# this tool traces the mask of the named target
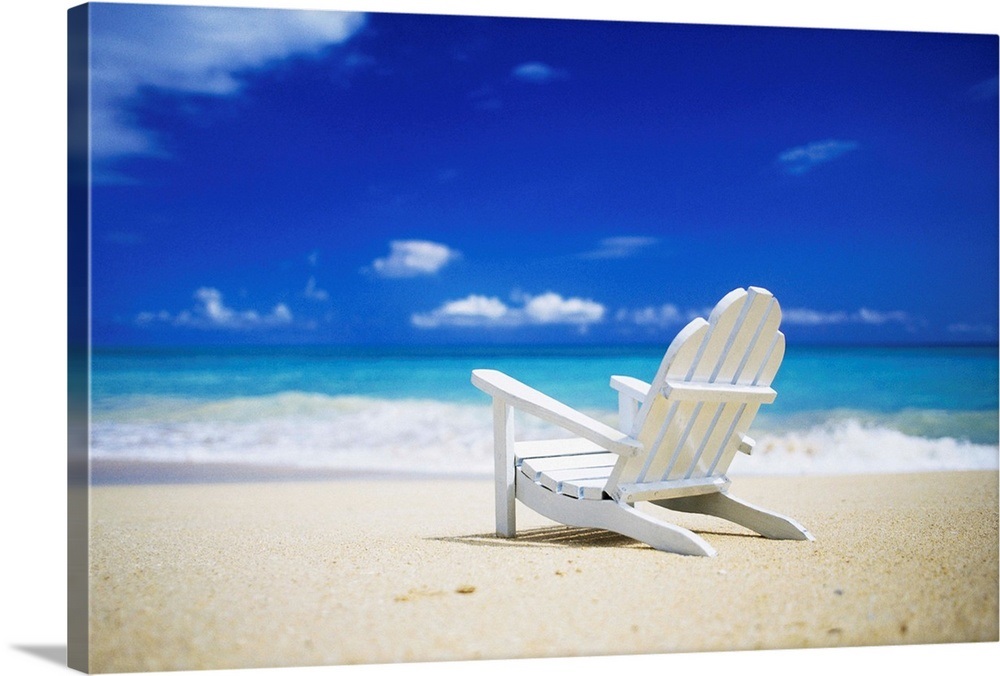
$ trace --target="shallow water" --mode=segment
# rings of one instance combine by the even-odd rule
[[[91,453],[95,459],[241,463],[382,472],[488,473],[492,471],[489,399],[468,382],[472,368],[495,368],[614,425],[617,394],[608,387],[609,376],[617,373],[651,380],[662,357],[661,348],[590,348],[520,349],[473,348],[413,349],[248,348],[96,350],[93,361]],[[779,398],[760,413],[750,432],[759,442],[753,459],[736,458],[733,473],[819,473],[996,468],[998,445],[998,364],[996,348],[822,348],[790,347],[774,383]],[[520,438],[553,436],[553,429],[522,416],[518,422]]]

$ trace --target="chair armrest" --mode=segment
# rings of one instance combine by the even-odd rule
[[[614,453],[625,456],[634,456],[642,450],[641,443],[625,434],[566,405],[496,370],[477,369],[472,372],[472,384],[495,399],[499,399],[510,405],[563,428],[593,442]]]
[[[723,383],[680,382],[668,381],[664,385],[663,392],[664,396],[675,401],[721,402],[772,403],[776,396],[776,392],[771,387],[748,385],[736,385]]]
[[[651,385],[639,379],[628,376],[615,375],[611,377],[610,386],[622,394],[627,395],[633,399],[640,402],[644,400],[647,395]]]
[[[638,415],[640,404],[644,401],[651,387],[650,384],[632,377],[616,375],[611,377],[610,386],[618,391],[619,427],[626,432],[632,431]]]

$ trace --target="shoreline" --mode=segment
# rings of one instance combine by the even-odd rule
[[[312,468],[289,465],[270,465],[243,463],[203,463],[136,460],[90,460],[91,486],[197,484],[201,485],[254,483],[348,481],[418,481],[435,478],[428,473],[401,471],[391,472],[357,469],[335,468]],[[488,473],[457,472],[442,479],[462,481],[491,480]]]
[[[196,484],[200,485],[258,483],[350,481],[376,482],[381,481],[492,481],[492,471],[466,471],[443,474],[426,471],[339,468],[331,467],[305,467],[288,464],[272,464],[209,462],[92,459],[87,462],[69,463],[79,476],[90,476],[90,487],[108,486]],[[999,469],[991,467],[945,468],[935,469],[916,469],[912,471],[897,471],[889,469],[843,472],[790,473],[782,474],[736,470],[729,473],[735,482],[745,478],[795,479],[802,477],[847,477],[925,474],[949,474],[975,472],[997,473]]]
[[[102,485],[91,489],[90,601],[92,671],[101,672],[436,661],[998,641],[997,472],[975,471],[809,477],[734,477],[732,494],[800,520],[817,538],[815,542],[769,541],[727,522],[696,515],[668,513],[671,522],[696,530],[720,552],[714,559],[662,553],[613,533],[557,525],[518,504],[518,538],[507,540],[493,536],[493,490],[489,479],[268,481],[261,483]]]

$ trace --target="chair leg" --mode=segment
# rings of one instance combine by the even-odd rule
[[[676,511],[706,514],[722,518],[746,527],[768,538],[775,539],[814,540],[813,535],[797,521],[774,512],[756,507],[742,500],[721,492],[652,501],[659,506]]]
[[[675,553],[700,556],[716,556],[716,550],[701,537],[686,529],[651,517],[637,510],[633,506],[607,501],[601,501],[607,503],[607,516],[600,527],[613,531],[645,543],[658,550]]]
[[[514,427],[512,407],[499,398],[493,398],[493,409],[495,472],[495,492],[496,532],[499,537],[514,537],[516,532],[515,507]]]
[[[577,499],[555,493],[522,476],[516,486],[517,498],[530,508],[551,520],[571,526],[609,530],[645,543],[658,550],[688,555],[715,556],[716,550],[701,537],[682,527],[659,520],[637,510],[632,506],[606,499],[602,500]]]

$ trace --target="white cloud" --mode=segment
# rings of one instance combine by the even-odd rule
[[[274,323],[285,324],[291,323],[293,319],[290,309],[284,303],[280,303],[274,307],[270,316],[263,318],[265,322],[273,321]]]
[[[527,301],[524,308],[525,313],[533,323],[546,324],[566,323],[570,324],[585,325],[602,321],[605,311],[604,306],[592,300],[577,298],[565,298],[553,292],[548,292],[538,296],[534,297]]]
[[[862,308],[854,312],[840,311],[820,311],[802,308],[782,309],[782,319],[784,323],[789,324],[812,326],[847,324],[852,323],[857,324],[880,325],[891,323],[909,324],[913,323],[913,318],[907,313],[903,311],[879,311]]]
[[[558,80],[567,79],[569,74],[564,70],[556,68],[544,63],[538,62],[525,62],[513,68],[511,74],[514,78],[524,82],[539,84],[543,84]]]
[[[866,308],[862,308],[855,314],[860,322],[868,324],[882,324],[894,322],[899,323],[906,323],[910,321],[910,317],[906,312],[900,311],[892,311],[886,312],[871,310]]]
[[[208,329],[243,329],[266,328],[291,324],[294,318],[288,307],[282,303],[275,305],[269,314],[263,315],[254,310],[246,310],[238,311],[225,305],[222,293],[213,287],[202,287],[195,292],[194,296],[196,303],[194,308],[183,310],[175,315],[163,310],[156,313],[150,312],[142,312],[136,317],[137,324],[146,325],[156,322],[165,323],[175,326]]]
[[[344,12],[149,5],[92,5],[92,144],[95,163],[128,155],[163,155],[159,140],[131,116],[128,110],[143,87],[153,87],[187,93],[218,96],[236,95],[242,88],[242,74],[293,55],[316,55],[330,45],[346,41],[364,25],[364,15]]]
[[[327,291],[322,289],[317,288],[315,277],[311,276],[308,281],[305,289],[303,295],[308,298],[319,301],[324,301],[328,299],[329,295]]]
[[[878,311],[862,308],[854,312],[842,311],[822,311],[804,308],[790,308],[782,310],[782,320],[785,325],[820,326],[850,324],[880,325],[894,323],[911,326],[916,323],[911,315],[903,311]],[[683,311],[673,304],[668,303],[660,306],[650,306],[639,308],[622,308],[615,313],[615,320],[620,323],[650,328],[668,328],[698,317],[707,318],[714,308],[690,309]]]
[[[849,317],[848,313],[842,311],[826,312],[802,308],[782,309],[782,319],[784,323],[791,324],[814,326],[845,323]]]
[[[565,298],[558,294],[550,291],[537,296],[524,296],[522,307],[510,307],[498,298],[472,294],[464,299],[449,301],[431,312],[414,314],[411,319],[413,325],[419,328],[435,328],[444,326],[461,327],[513,327],[529,325],[574,325],[582,329],[592,324],[602,321],[606,311],[603,305],[592,300],[574,297]]]
[[[800,175],[805,173],[820,164],[828,162],[859,148],[859,144],[855,141],[827,140],[787,149],[778,156],[779,166],[786,172],[793,175]]]
[[[435,328],[439,326],[484,326],[502,324],[509,318],[511,312],[510,308],[497,298],[478,295],[473,294],[463,299],[446,302],[440,307],[429,313],[416,314],[412,315],[412,323],[419,328]]]
[[[602,239],[597,249],[580,254],[579,258],[590,259],[619,259],[629,257],[660,242],[658,238],[645,236],[618,236]]]
[[[665,304],[658,307],[651,306],[637,309],[621,309],[616,314],[616,321],[634,324],[639,326],[654,327],[666,327],[678,324],[683,320],[683,316],[679,309],[674,304]]]
[[[996,325],[961,323],[952,324],[947,327],[948,332],[962,334],[973,334],[994,335],[997,331]]]
[[[371,269],[380,276],[391,278],[402,278],[436,274],[442,268],[450,262],[460,257],[460,253],[443,244],[420,240],[398,240],[390,242],[390,252],[387,257],[374,260]]]

